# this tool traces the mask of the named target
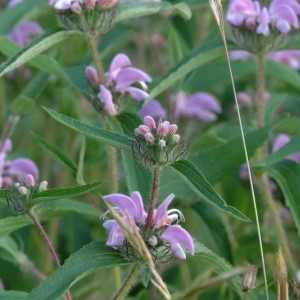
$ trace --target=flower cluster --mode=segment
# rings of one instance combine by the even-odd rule
[[[26,174],[21,182],[17,182],[11,185],[7,190],[7,200],[8,206],[11,212],[15,214],[22,214],[27,212],[29,208],[29,204],[30,199],[34,198],[37,193],[41,192],[46,190],[48,186],[48,181],[43,181],[37,184],[32,174]]]
[[[134,136],[132,139],[132,146],[133,154],[137,160],[142,160],[147,165],[159,165],[172,164],[173,162],[186,156],[188,149],[188,145],[182,141],[180,136],[177,132],[178,126],[167,121],[163,121],[160,119],[156,122],[150,115],[143,118],[145,123],[134,130]]]
[[[149,97],[146,83],[152,81],[152,79],[148,74],[137,68],[133,67],[131,62],[127,55],[121,53],[116,55],[113,59],[110,65],[109,70],[105,75],[105,83],[100,82],[96,69],[90,66],[85,69],[86,76],[92,86],[97,93],[97,101],[94,101],[95,110],[103,110],[108,114],[112,116],[116,115],[118,112],[118,107],[114,102],[122,96],[129,94],[132,99],[139,101],[143,100]],[[140,87],[136,87],[137,83]]]
[[[104,8],[107,7],[111,7],[115,6],[118,2],[118,0],[48,0],[49,5],[53,5],[56,10],[63,11],[70,10],[75,13],[81,13],[83,9],[93,9],[97,6]]]
[[[268,8],[264,6],[262,8],[258,1],[246,0],[231,0],[227,14],[227,21],[232,25],[236,27],[243,27],[249,30],[254,31],[258,34],[269,36],[272,30],[276,30],[282,33],[286,34],[293,28],[299,28],[299,23],[298,16],[300,13],[300,4],[295,0],[288,0],[284,1],[280,0],[272,0]]]
[[[19,158],[12,160],[7,160],[7,153],[11,151],[12,147],[12,143],[11,143],[10,139],[5,139],[4,141],[0,141],[0,188],[4,187],[11,186],[14,180],[15,179],[19,180],[27,174],[31,174],[36,180],[39,175],[38,169],[33,161],[27,158]]]
[[[114,10],[119,0],[48,0],[49,5],[53,5],[58,12],[61,19],[67,28],[79,30],[91,35],[96,35],[99,33],[103,33],[109,30],[113,26],[114,22],[114,17],[115,15]]]
[[[120,214],[124,223],[129,225],[135,224],[146,244],[150,252],[154,257],[155,261],[162,262],[170,260],[173,256],[180,259],[185,259],[186,255],[182,247],[186,248],[193,256],[194,252],[194,245],[193,240],[189,233],[177,223],[184,220],[183,214],[178,209],[172,209],[168,210],[168,207],[174,198],[175,194],[170,194],[154,211],[150,229],[146,231],[145,225],[148,214],[145,212],[142,198],[139,192],[135,191],[129,196],[121,194],[112,194],[104,196],[103,199],[111,204],[115,205],[114,210]],[[134,251],[130,247],[127,242],[121,227],[116,220],[107,220],[103,225],[108,232],[109,236],[106,245],[113,248],[123,250],[126,255],[135,255]]]
[[[300,13],[300,5],[297,0],[288,0],[284,1],[278,0],[272,0],[268,8],[260,5],[259,1],[245,0],[231,0],[227,14],[227,20],[232,26],[232,33],[237,43],[252,53],[267,53],[275,50],[281,47],[286,40],[289,32],[294,28],[299,28],[299,23],[298,16]]]

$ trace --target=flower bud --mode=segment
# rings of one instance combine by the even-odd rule
[[[161,139],[158,144],[159,144],[160,148],[163,149],[166,147],[166,142],[162,139]]]
[[[156,246],[158,242],[157,243],[157,238],[155,236],[151,236],[148,241],[151,246],[155,247]]]
[[[174,143],[178,144],[180,139],[180,135],[179,134],[175,134],[171,137],[172,143]]]
[[[145,116],[144,119],[144,123],[151,129],[152,129],[156,128],[156,123],[154,119],[152,118],[154,117],[149,116]]]
[[[147,132],[144,136],[146,141],[152,143],[154,141],[154,137],[152,133],[151,132]]]
[[[162,135],[162,137],[167,135],[169,131],[169,128],[168,123],[164,122],[160,124],[159,125],[157,131],[157,132],[161,137]]]
[[[169,133],[170,135],[175,134],[178,128],[179,127],[175,124],[171,124],[169,128]]]
[[[21,185],[18,189],[18,190],[21,196],[22,195],[27,195],[28,193],[28,189],[26,187],[22,186]]]
[[[97,72],[98,71],[94,68],[95,67],[89,66],[85,68],[85,74],[87,78],[92,85],[98,85],[99,83],[99,78]]]
[[[25,180],[26,186],[33,187],[35,184],[35,180],[32,174],[27,174],[25,178]]]
[[[73,2],[71,5],[71,11],[77,14],[81,14],[82,13],[82,9],[81,5],[77,2]]]
[[[141,125],[138,127],[140,134],[144,135],[149,132],[150,132],[150,128],[148,126],[144,125]]]
[[[47,190],[48,186],[48,182],[46,181],[42,181],[39,185],[39,189],[38,190],[39,192],[43,192],[43,191]]]

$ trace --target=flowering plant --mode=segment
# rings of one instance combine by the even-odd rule
[[[220,1],[140,0],[12,0],[0,2],[0,293],[0,299],[176,299],[288,299],[289,295],[299,300],[299,251],[300,213],[298,204],[300,167],[299,51],[298,46],[300,4],[298,0],[276,1],[230,0],[222,6]]]

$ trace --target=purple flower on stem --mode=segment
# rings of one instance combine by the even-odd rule
[[[231,0],[228,10],[226,19],[233,27],[243,27],[249,30],[255,30],[256,34],[261,34],[268,37],[271,33],[271,30],[275,30],[281,33],[285,34],[292,30],[292,28],[299,28],[299,23],[298,16],[300,13],[300,4],[295,0],[289,0],[285,1],[279,0],[275,0],[271,1],[269,8],[265,7],[261,7],[259,2],[248,0]]]
[[[169,195],[158,207],[154,212],[152,221],[152,225],[148,233],[144,232],[145,223],[147,218],[147,214],[144,209],[143,201],[140,193],[136,191],[132,193],[130,197],[122,194],[112,194],[104,196],[103,199],[116,206],[113,209],[119,212],[125,224],[129,225],[133,223],[137,227],[149,248],[149,250],[158,255],[162,248],[165,255],[165,248],[167,248],[167,252],[171,251],[174,256],[180,259],[185,259],[186,257],[183,248],[187,249],[193,256],[194,252],[194,245],[193,240],[189,233],[179,225],[177,223],[184,220],[182,213],[176,209],[168,209],[168,207],[174,198],[174,194]],[[104,222],[103,226],[108,231],[109,235],[106,245],[113,248],[126,247],[126,239],[121,227],[116,220],[109,220]],[[132,219],[129,222],[128,218]]]
[[[152,78],[148,74],[137,68],[132,67],[132,63],[126,54],[117,54],[113,59],[110,65],[109,70],[105,75],[106,80],[105,85],[101,84],[99,87],[100,91],[97,95],[98,99],[102,102],[106,111],[110,115],[116,115],[117,113],[116,107],[114,104],[113,100],[122,96],[129,94],[131,98],[137,101],[142,101],[149,97],[149,94],[146,92],[147,88],[147,82],[151,82]],[[85,71],[87,78],[92,86],[96,86],[96,82],[99,84],[99,79],[95,68],[88,66]]]
[[[193,94],[189,97],[183,92],[179,92],[176,97],[176,102],[175,115],[177,118],[181,116],[189,118],[194,117],[199,119],[204,122],[211,122],[217,119],[217,113],[221,113],[221,108],[216,98],[209,93],[201,92]]]
[[[36,164],[31,160],[27,158],[18,158],[10,161],[6,159],[7,153],[11,151],[12,147],[11,141],[7,138],[3,143],[0,140],[0,188],[12,185],[14,179],[20,180],[28,174],[31,174],[37,180],[39,176],[39,173]]]

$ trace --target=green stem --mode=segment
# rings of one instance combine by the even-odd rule
[[[36,216],[33,211],[28,211],[28,215],[31,219],[36,227],[40,233],[50,252],[57,267],[60,267],[61,265],[52,243],[48,237],[43,227]],[[65,295],[67,300],[72,300],[71,295],[69,291],[66,291]]]
[[[16,124],[19,120],[19,116],[17,115],[11,115],[9,118],[8,122],[6,126],[2,135],[2,137],[0,143],[0,154],[3,150],[4,144],[5,143],[5,139],[9,138],[12,134],[13,131]]]
[[[265,101],[264,97],[265,91],[265,56],[262,54],[258,54],[256,58],[257,66],[257,127],[261,129],[264,125],[264,107]]]
[[[3,78],[4,77],[0,78],[0,128],[4,128],[5,122],[6,109],[5,100],[5,96]]]
[[[155,166],[153,170],[152,188],[151,193],[149,206],[148,215],[146,221],[145,230],[146,234],[149,230],[152,222],[153,216],[153,212],[155,208],[158,191],[160,175],[161,167],[159,166]]]
[[[130,289],[133,285],[139,272],[140,268],[140,264],[138,263],[136,263],[131,270],[128,275],[125,279],[121,287],[113,297],[112,299],[115,300],[120,300],[125,298],[125,297],[128,293]]]
[[[295,263],[289,247],[288,242],[285,231],[282,224],[276,204],[269,186],[269,177],[265,174],[261,174],[263,175],[258,176],[258,184],[263,196],[263,197],[267,204],[271,215],[279,242],[284,252],[288,266],[293,272],[295,275],[297,272],[297,266]],[[264,125],[264,107],[265,101],[264,97],[265,91],[265,56],[262,54],[258,54],[257,57],[257,127],[261,129]],[[266,146],[265,146],[258,150],[257,157],[257,161],[263,160],[268,154],[268,150]]]
[[[261,191],[263,195],[263,197],[267,204],[274,223],[274,227],[276,231],[276,235],[278,239],[279,243],[282,248],[288,266],[295,276],[298,272],[297,265],[294,260],[290,250],[285,230],[284,229],[274,200],[269,186],[269,179],[267,175],[263,173],[258,179],[258,183]]]
[[[88,38],[89,43],[90,45],[91,51],[95,64],[99,80],[99,83],[105,85],[106,80],[105,77],[105,73],[103,68],[101,58],[97,47],[98,41],[97,43],[97,38],[94,36],[90,35]]]

